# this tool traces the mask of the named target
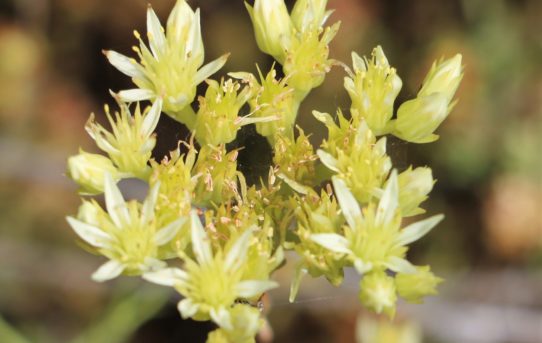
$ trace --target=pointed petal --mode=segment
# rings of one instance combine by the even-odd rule
[[[403,229],[397,238],[395,243],[400,246],[403,246],[411,243],[417,240],[422,237],[426,234],[441,221],[442,221],[445,215],[439,214],[418,222],[412,224]]]
[[[197,85],[199,84],[222,68],[226,62],[229,56],[229,54],[225,54],[223,55],[217,59],[205,65],[197,71],[197,72],[194,83]]]
[[[182,217],[167,225],[156,232],[154,237],[156,245],[161,246],[169,242],[176,236],[180,229],[186,221],[187,219],[186,217]]]
[[[141,209],[142,217],[142,222],[146,224],[153,220],[155,215],[154,215],[156,203],[160,186],[159,180],[151,189],[144,202],[142,206],[142,211]]]
[[[320,234],[312,234],[310,237],[313,241],[325,248],[334,252],[348,254],[352,253],[350,249],[348,249],[348,244],[349,246],[348,240],[344,237],[340,235],[332,233],[324,233]]]
[[[183,319],[186,319],[191,317],[196,314],[199,309],[199,305],[198,304],[194,304],[191,299],[187,298],[185,298],[178,303],[177,307]]]
[[[116,68],[123,73],[128,76],[133,77],[143,78],[144,75],[140,68],[139,64],[134,60],[126,56],[111,50],[107,51],[104,51],[104,53],[109,62]]]
[[[388,183],[380,200],[377,210],[375,221],[377,225],[380,225],[388,223],[392,220],[395,214],[398,207],[398,184],[397,171],[393,170],[389,178]]]
[[[147,12],[147,30],[149,35],[148,40],[149,38],[150,47],[155,58],[159,59],[164,50],[166,45],[166,41],[163,29],[158,18],[152,8],[149,5]]]
[[[301,184],[296,181],[289,178],[285,175],[282,173],[280,173],[276,175],[281,179],[289,186],[298,193],[306,195],[313,192],[313,190],[309,187]]]
[[[143,120],[141,128],[141,133],[144,137],[148,137],[152,134],[155,129],[157,125],[159,120],[162,107],[162,101],[159,97],[153,104],[151,108]]]
[[[395,272],[401,273],[410,274],[416,273],[416,269],[414,265],[413,265],[407,260],[403,258],[395,257],[396,256],[389,258],[389,259],[385,264],[386,267]]]
[[[321,162],[329,169],[335,172],[339,172],[339,169],[337,165],[337,160],[330,154],[318,148],[317,153],[317,154]]]
[[[93,273],[91,277],[94,281],[101,282],[116,278],[118,276],[124,271],[124,266],[119,262],[114,260],[110,260],[102,265]]]
[[[233,330],[233,326],[232,326],[230,313],[223,307],[221,307],[217,310],[214,308],[211,309],[209,313],[212,320],[220,327],[225,329],[226,330]]]
[[[142,89],[137,88],[133,89],[123,90],[117,94],[121,101],[130,103],[135,102],[141,101],[148,100],[152,99],[155,96],[153,91],[152,91],[148,89]]]
[[[354,267],[359,274],[362,275],[368,272],[373,269],[373,264],[369,262],[366,262],[359,258],[356,258],[354,261]]]
[[[237,295],[242,298],[250,298],[261,294],[271,289],[278,287],[278,283],[274,281],[268,280],[245,280],[247,281],[242,281],[237,284],[236,289]]]
[[[127,207],[122,195],[111,175],[109,173],[105,173],[105,179],[104,190],[106,207],[109,215],[115,224],[118,228],[122,228],[123,224],[130,222],[130,219]]]
[[[302,267],[302,264],[300,264],[296,267],[294,277],[291,284],[290,289],[289,302],[292,303],[294,302],[298,292],[302,279],[307,273],[307,269]]]
[[[142,275],[142,278],[150,282],[163,286],[174,287],[177,283],[182,282],[187,279],[187,274],[182,270],[178,268],[165,268],[160,270],[152,272],[147,272]]]
[[[72,217],[67,217],[66,219],[77,235],[86,242],[96,247],[103,248],[109,247],[109,241],[111,240],[111,236],[104,232],[99,228],[94,226],[78,220]]]
[[[253,228],[251,227],[244,232],[235,242],[230,249],[226,255],[224,263],[227,270],[233,270],[236,266],[240,264],[246,260],[246,254],[249,246],[250,240],[252,237]]]
[[[206,233],[196,212],[197,211],[191,211],[191,229],[192,247],[195,255],[199,263],[201,264],[210,262],[212,259],[212,253],[208,238]]]
[[[343,180],[335,176],[331,178],[334,187],[334,191],[339,204],[345,218],[349,226],[354,230],[356,229],[358,223],[363,221],[363,216],[361,210],[357,201],[346,185]]]

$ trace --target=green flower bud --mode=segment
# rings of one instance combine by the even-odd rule
[[[432,273],[429,266],[423,266],[419,267],[416,267],[416,273],[398,273],[395,278],[395,285],[400,296],[410,302],[415,303],[422,303],[425,296],[438,294],[436,288],[443,280]]]
[[[277,135],[275,140],[273,161],[280,174],[286,176],[288,179],[304,185],[314,185],[315,161],[318,159],[308,138],[299,127],[299,136],[294,140],[282,135]]]
[[[235,139],[239,128],[244,124],[243,118],[237,116],[241,108],[251,96],[251,92],[249,87],[245,87],[239,94],[240,84],[231,80],[223,81],[219,82],[212,80],[207,80],[208,86],[205,96],[199,99],[200,106],[198,111],[194,128],[196,138],[201,145],[211,144],[212,145],[217,145],[229,143]]]
[[[336,199],[326,192],[322,191],[319,197],[316,194],[297,199],[297,207],[299,210],[295,212],[297,222],[298,222],[297,236],[299,239],[299,243],[295,245],[295,250],[303,259],[303,266],[311,276],[316,277],[323,275],[334,285],[339,285],[343,279],[343,268],[347,262],[342,255],[324,248],[311,239],[311,234],[332,233],[339,233],[344,223],[344,218],[337,215],[339,209]]]
[[[106,114],[112,129],[112,132],[107,131],[104,127],[94,121],[94,117],[92,114],[86,125],[86,129],[89,134],[96,142],[99,148],[108,154],[111,159],[121,172],[141,178],[146,179],[150,170],[147,164],[151,156],[156,140],[153,132],[158,122],[161,110],[161,106],[162,102],[159,98],[153,105],[142,113],[138,104],[132,118],[128,105],[119,101],[120,113],[115,111],[115,120],[112,116],[107,105],[105,107]]]
[[[372,60],[362,59],[355,53],[352,54],[354,73],[351,73],[350,77],[345,77],[344,86],[348,92],[352,101],[351,111],[354,121],[359,121],[359,117],[363,117],[371,130],[377,135],[381,135],[387,133],[387,126],[393,114],[393,104],[402,86],[402,81],[396,74],[396,70],[390,67],[388,62],[381,47],[378,46],[372,51]]]
[[[433,93],[430,95],[421,97],[405,102],[399,107],[393,133],[396,136],[406,141],[416,143],[429,143],[437,140],[439,136],[433,133],[437,128],[446,118],[450,111],[449,103],[446,97],[443,93]]]
[[[281,132],[285,134],[293,133],[293,128],[297,112],[297,106],[294,97],[294,89],[287,85],[287,79],[276,80],[276,71],[273,67],[264,78],[260,70],[259,70],[260,83],[257,81],[255,76],[249,73],[237,73],[229,74],[233,77],[239,78],[248,83],[253,90],[253,95],[249,102],[252,113],[251,116],[255,122],[257,132],[272,142],[276,133]]]
[[[425,79],[423,85],[418,94],[419,97],[426,96],[436,93],[440,93],[444,95],[448,102],[451,102],[456,91],[463,76],[461,63],[462,57],[459,53],[455,56],[447,60],[433,63],[431,69]]]
[[[297,90],[296,91],[304,96],[312,89],[318,87],[324,80],[325,76],[330,70],[334,60],[328,59],[329,53],[329,44],[335,36],[341,23],[337,23],[332,26],[324,29],[318,28],[302,32],[299,36],[292,40],[291,48],[288,51],[287,57],[283,65],[284,71],[288,78],[288,84]]]
[[[286,51],[289,47],[292,31],[292,24],[284,0],[256,0],[253,7],[244,2],[251,18],[254,28],[256,41],[260,50],[274,57],[279,63],[283,64],[286,56]]]
[[[193,171],[193,175],[198,175],[200,179],[195,188],[193,203],[200,207],[206,207],[224,202],[234,197],[237,192],[237,159],[238,151],[227,152],[224,145],[216,146],[206,145],[201,148],[198,155],[198,158]]]
[[[96,154],[87,153],[81,150],[79,154],[68,158],[68,176],[71,178],[80,186],[79,193],[85,195],[101,194],[104,190],[104,178],[106,173],[109,173],[116,182],[120,179],[121,175],[108,157]]]
[[[376,270],[363,276],[360,283],[360,291],[359,295],[361,303],[365,306],[379,314],[384,313],[391,318],[393,318],[395,314],[397,297],[395,285],[393,277],[389,276],[382,270]]]
[[[426,167],[419,167],[413,170],[411,166],[408,169],[400,174],[398,178],[399,182],[399,200],[402,216],[406,217],[421,214],[426,211],[422,209],[418,206],[428,198],[428,194],[432,189],[435,181],[432,177],[432,172],[430,168]]]
[[[384,137],[377,141],[375,137],[364,121],[362,121],[354,138],[348,142],[348,148],[344,150],[337,149],[337,155],[334,156],[323,150],[318,150],[318,155],[323,164],[331,170],[337,173],[345,181],[359,203],[369,203],[374,196],[377,195],[385,180],[391,168],[391,161],[389,157],[386,153],[386,138]]]
[[[291,18],[294,25],[297,31],[301,32],[318,28],[322,26],[333,11],[326,11],[327,0],[297,0],[292,11]]]

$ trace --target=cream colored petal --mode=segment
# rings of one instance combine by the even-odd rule
[[[235,269],[240,265],[246,260],[246,254],[251,240],[254,227],[249,227],[251,228],[246,229],[241,236],[237,239],[228,252],[225,258],[224,263],[226,270],[231,270]]]
[[[154,102],[151,108],[143,120],[141,128],[141,133],[143,137],[148,137],[152,134],[156,127],[160,118],[160,115],[162,107],[162,100],[158,97]]]
[[[186,221],[187,219],[186,217],[182,217],[169,224],[157,231],[154,237],[156,245],[160,246],[164,245],[168,243],[176,236],[180,229]]]
[[[143,78],[144,75],[139,64],[132,59],[128,57],[114,51],[110,50],[104,52],[108,60],[113,66],[126,75],[132,77]]]
[[[274,288],[278,288],[278,283],[274,281],[268,280],[245,280],[247,281],[242,281],[237,284],[236,288],[236,292],[239,297],[244,298],[251,298],[258,295],[262,294],[267,291]]]
[[[403,229],[396,240],[395,244],[402,246],[409,244],[419,239],[425,235],[441,221],[444,219],[444,215],[440,214],[412,224]]]
[[[72,217],[67,217],[66,219],[77,235],[86,242],[93,246],[101,248],[105,248],[109,247],[109,243],[112,237],[97,227],[83,222],[76,219]]]
[[[130,103],[133,102],[138,102],[140,101],[149,100],[155,97],[155,96],[154,92],[148,89],[142,89],[137,88],[133,89],[123,90],[117,94],[121,101]]]
[[[313,241],[325,248],[334,252],[339,253],[350,254],[352,253],[348,246],[349,245],[348,240],[344,237],[340,235],[332,233],[322,233],[320,234],[312,234],[310,237]]]
[[[204,264],[210,262],[212,259],[212,253],[209,241],[206,233],[196,212],[194,209],[191,213],[191,228],[192,248],[197,259],[200,264]]]
[[[113,279],[120,275],[124,270],[124,266],[119,262],[115,260],[110,260],[99,267],[91,276],[93,280],[98,282],[102,282]]]
[[[177,283],[182,282],[188,278],[187,274],[182,270],[178,268],[166,268],[152,272],[147,272],[142,275],[142,278],[150,282],[160,285],[170,287],[174,287]]]
[[[166,47],[166,39],[164,34],[163,29],[158,18],[152,8],[149,5],[147,12],[147,30],[149,35],[148,40],[149,38],[150,47],[155,58],[159,59]]]
[[[398,184],[397,171],[393,170],[389,178],[388,182],[378,206],[375,221],[377,225],[384,225],[390,222],[393,218],[399,205],[398,200]]]
[[[363,221],[363,216],[361,210],[357,201],[346,185],[343,180],[333,175],[332,180],[335,194],[341,208],[343,214],[349,226],[354,230],[355,230],[358,224]]]
[[[105,200],[107,211],[117,228],[121,228],[126,224],[130,223],[130,218],[127,206],[121,193],[112,177],[109,173],[105,173],[104,192],[105,196]]]
[[[198,85],[199,84],[222,68],[226,62],[229,56],[229,54],[225,54],[223,55],[217,59],[203,66],[202,68],[197,71],[196,76],[194,81],[194,85]]]

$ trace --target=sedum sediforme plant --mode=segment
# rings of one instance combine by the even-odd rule
[[[394,103],[403,83],[379,46],[366,58],[352,52],[352,67],[329,58],[329,46],[341,23],[325,24],[331,13],[325,0],[297,0],[290,15],[283,0],[259,0],[246,5],[260,50],[274,57],[277,63],[268,71],[230,73],[226,79],[208,79],[226,63],[227,55],[204,65],[204,47],[201,36],[199,9],[194,12],[184,0],[177,0],[164,28],[151,7],[147,8],[147,42],[136,32],[139,43],[134,49],[137,59],[112,51],[104,51],[111,64],[134,81],[135,88],[112,93],[120,109],[113,116],[106,105],[109,130],[89,119],[86,129],[104,154],[82,152],[68,159],[68,174],[79,186],[81,196],[105,194],[105,206],[85,197],[77,214],[66,219],[87,248],[108,259],[91,277],[101,282],[125,275],[140,277],[152,283],[174,288],[181,296],[178,307],[182,318],[213,321],[219,327],[208,336],[208,342],[253,342],[264,320],[256,302],[267,291],[277,286],[271,274],[284,263],[286,251],[298,254],[289,300],[294,301],[303,276],[324,277],[334,285],[341,285],[345,268],[353,267],[360,275],[359,301],[368,309],[394,317],[398,297],[420,303],[425,296],[434,294],[440,281],[427,266],[415,266],[407,260],[408,245],[424,236],[444,218],[439,214],[404,225],[404,218],[425,213],[422,205],[435,183],[430,167],[394,168],[388,153],[387,136],[392,135],[411,143],[429,143],[439,138],[434,132],[454,107],[454,95],[462,77],[461,55],[435,62],[416,97],[400,105],[394,113]],[[346,72],[344,87],[352,102],[349,114],[337,109],[336,116],[314,110],[312,114],[328,129],[328,137],[316,148],[308,141],[308,134],[294,126],[302,100],[323,81],[332,66],[342,66]],[[238,151],[226,145],[235,140],[241,126],[255,124],[257,132],[266,138],[273,151],[273,160],[266,179],[250,186],[237,165]],[[154,132],[162,112],[189,127],[193,137],[160,162],[150,158],[157,138]],[[150,186],[145,201],[125,200],[116,183],[125,178],[139,178]],[[196,87],[205,81],[207,90],[196,99]],[[277,69],[281,67],[285,77],[277,78]]]

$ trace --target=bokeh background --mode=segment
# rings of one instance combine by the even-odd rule
[[[364,313],[356,299],[357,279],[348,273],[344,285],[337,290],[320,280],[305,280],[297,303],[287,303],[288,281],[291,276],[290,264],[276,276],[285,287],[270,294],[266,307],[276,342],[343,342],[386,343],[445,342],[542,343],[542,0],[426,0],[404,1],[382,0],[330,0],[330,7],[336,10],[330,21],[342,20],[342,27],[332,46],[332,57],[350,63],[350,51],[367,54],[380,43],[404,82],[398,103],[414,96],[433,60],[462,53],[466,72],[458,93],[459,103],[439,131],[442,139],[431,145],[411,145],[392,141],[390,149],[397,166],[430,165],[438,182],[426,206],[429,213],[446,213],[446,220],[412,248],[411,257],[417,264],[432,264],[434,271],[446,279],[439,296],[430,298],[422,305],[400,304],[394,325]],[[90,273],[103,261],[79,248],[64,216],[75,213],[80,202],[74,184],[64,175],[66,158],[81,147],[91,151],[96,149],[82,127],[92,111],[101,116],[103,103],[112,103],[107,91],[127,88],[131,82],[107,64],[101,49],[113,49],[128,54],[135,41],[132,29],[144,32],[146,0],[0,0],[0,342],[202,342],[211,325],[180,320],[175,308],[177,294],[127,277],[104,284],[92,283]],[[241,0],[191,0],[190,5],[201,8],[207,61],[227,52],[233,53],[223,72],[245,70],[255,72],[255,62],[267,70],[273,62],[256,49],[250,21]],[[350,105],[342,84],[345,71],[335,67],[323,85],[314,91],[303,105],[298,122],[316,143],[325,135],[324,128],[309,115],[312,109],[331,112]],[[256,175],[267,168],[266,159],[254,160],[254,151],[266,150],[265,142],[247,128],[237,142],[247,148],[240,161]],[[187,135],[181,126],[163,116],[158,127],[159,142],[155,155],[158,159]],[[175,0],[149,0],[161,19],[165,20]]]

